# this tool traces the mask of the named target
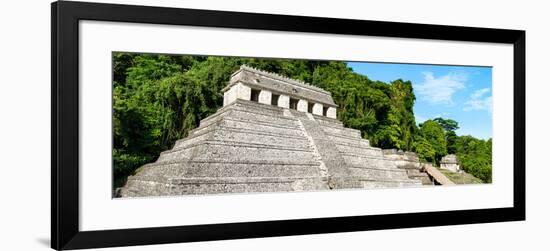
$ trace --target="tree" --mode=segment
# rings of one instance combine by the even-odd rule
[[[458,139],[458,138],[457,134],[453,131],[447,131],[445,137],[446,137],[447,145],[447,152],[450,154],[455,154],[457,151],[456,142]]]
[[[436,122],[447,132],[452,131],[457,131],[455,130],[459,129],[458,122],[454,120],[450,119],[446,119],[439,117],[432,120]]]
[[[395,128],[397,132],[398,138],[394,146],[399,149],[406,150],[411,150],[412,147],[413,137],[417,129],[413,109],[415,98],[413,91],[412,83],[409,81],[405,81],[398,79],[390,83],[390,90],[391,108],[388,115],[388,121],[391,127]]]
[[[413,151],[415,151],[421,161],[429,162],[434,163],[436,162],[436,152],[435,150],[428,140],[426,140],[423,136],[419,135],[417,135],[413,143]]]
[[[450,119],[444,119],[440,117],[433,119],[436,122],[445,130],[445,138],[447,142],[447,153],[452,154],[456,153],[456,147],[455,145],[457,138],[456,130],[459,129],[458,122],[454,120]]]
[[[427,140],[432,147],[435,152],[434,157],[434,164],[439,165],[440,158],[447,154],[447,146],[445,138],[445,132],[442,127],[438,123],[433,120],[428,120],[421,124],[419,131],[422,137]]]

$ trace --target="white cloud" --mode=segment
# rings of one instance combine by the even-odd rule
[[[453,94],[457,91],[465,88],[465,82],[468,80],[467,75],[463,74],[455,73],[450,73],[441,77],[437,78],[433,76],[433,73],[429,72],[424,72],[424,81],[420,84],[413,86],[422,99],[427,101],[433,104],[444,104],[451,105],[454,103],[452,99]]]
[[[473,99],[478,99],[480,98],[485,94],[491,91],[490,90],[489,88],[484,88],[482,89],[477,90],[472,94],[469,96]]]
[[[464,111],[481,110],[485,110],[489,112],[490,113],[492,113],[492,96],[488,96],[486,97],[485,98],[486,94],[490,93],[490,89],[488,88],[485,88],[477,90],[475,92],[470,95],[470,99],[463,104],[465,105],[463,109]]]

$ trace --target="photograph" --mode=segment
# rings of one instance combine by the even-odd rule
[[[492,184],[492,66],[418,64],[393,62],[363,62],[308,59],[265,58],[206,55],[184,55],[135,52],[112,52],[112,192],[113,198],[173,196],[239,193],[317,191],[345,189],[371,189]]]

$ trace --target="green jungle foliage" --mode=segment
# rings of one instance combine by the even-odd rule
[[[487,183],[492,183],[492,139],[486,140],[477,139],[471,136],[459,136],[456,143],[457,155],[461,163],[461,167],[465,172],[469,173]]]
[[[458,136],[454,132],[458,127],[457,121],[440,119],[429,120],[417,127],[413,111],[415,99],[411,82],[399,79],[389,83],[373,81],[362,75],[355,73],[344,62],[299,60],[278,60],[254,58],[187,56],[113,53],[113,118],[114,146],[113,151],[115,184],[117,184],[144,164],[152,162],[159,156],[160,152],[171,148],[176,140],[186,137],[190,131],[198,126],[200,121],[215,112],[223,104],[223,94],[220,90],[225,87],[232,73],[243,64],[303,81],[322,88],[332,93],[335,102],[339,105],[338,117],[346,126],[360,130],[364,138],[369,139],[372,145],[384,148],[395,148],[407,151],[416,151],[422,160],[435,163],[447,153],[457,153],[466,171],[487,182],[491,182],[491,140],[485,141],[468,136]]]

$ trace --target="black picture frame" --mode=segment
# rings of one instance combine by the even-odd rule
[[[218,11],[79,2],[60,1],[52,3],[51,8],[51,146],[51,248],[60,250],[200,241],[357,231],[496,222],[525,220],[525,30],[513,30],[465,27],[313,17],[246,13]],[[270,221],[147,228],[94,231],[79,231],[79,224],[79,72],[79,35],[78,23],[82,20],[88,20],[156,24],[179,25],[285,31],[426,39],[498,43],[513,45],[514,119],[514,160],[513,207],[412,213]]]

